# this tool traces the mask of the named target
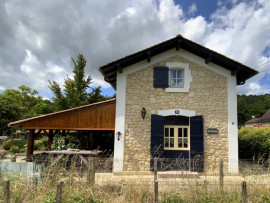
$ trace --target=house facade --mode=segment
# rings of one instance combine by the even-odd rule
[[[115,138],[114,149],[114,172],[133,171],[149,171],[152,167],[152,158],[157,157],[170,159],[179,158],[190,160],[200,156],[202,160],[202,166],[198,171],[210,172],[217,171],[220,159],[224,160],[225,171],[238,173],[238,142],[236,86],[258,73],[252,69],[180,36],[178,36],[167,41],[113,62],[101,67],[100,70],[106,79],[117,91],[116,104]],[[141,112],[144,107],[146,113],[143,119]]]

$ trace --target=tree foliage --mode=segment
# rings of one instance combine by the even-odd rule
[[[266,95],[239,95],[237,96],[238,102],[238,121],[243,124],[244,123],[252,118],[252,116],[255,116],[257,118],[262,116],[270,107],[270,95],[268,94],[264,94]]]
[[[10,122],[31,117],[37,116],[53,112],[54,108],[52,104],[49,100],[44,100],[41,96],[37,96],[37,90],[33,90],[30,88],[23,85],[16,89],[8,89],[1,93],[0,94],[0,135],[7,134],[8,136],[11,132],[11,128],[6,125]]]
[[[54,81],[49,81],[50,85],[49,88],[53,91],[54,95],[52,99],[56,106],[58,110],[62,110],[76,107],[108,99],[110,97],[102,96],[101,93],[101,87],[90,87],[91,81],[92,80],[91,76],[85,76],[85,67],[87,62],[82,54],[78,54],[76,61],[74,58],[71,58],[72,64],[73,62],[74,67],[73,71],[74,77],[72,78],[68,76],[67,77],[64,82],[64,87],[63,91],[58,83]]]

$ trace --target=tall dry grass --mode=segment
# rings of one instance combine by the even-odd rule
[[[111,182],[99,186],[90,184],[87,180],[86,174],[75,162],[71,164],[63,163],[52,167],[48,166],[44,174],[44,177],[41,182],[37,184],[32,181],[26,180],[14,174],[4,174],[0,181],[0,202],[3,202],[4,197],[3,193],[3,180],[10,179],[11,202],[33,202],[37,203],[41,202],[48,203],[55,202],[57,181],[61,180],[64,182],[62,190],[62,198],[63,202],[72,203],[77,202],[82,203],[86,202],[95,203],[127,203],[149,203],[154,201],[153,181],[142,181],[139,179],[135,182],[122,184],[119,179],[119,183]],[[210,202],[242,202],[241,189],[241,183],[233,180],[225,180],[223,187],[220,186],[217,177],[214,181],[209,179],[189,179],[184,177],[180,178],[159,180],[159,202],[166,203],[170,203],[189,202],[193,203]],[[246,177],[247,185],[248,202],[270,202],[270,175],[266,174],[252,175],[250,174]]]

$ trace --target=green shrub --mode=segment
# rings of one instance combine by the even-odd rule
[[[2,149],[9,150],[10,150],[10,148],[13,144],[13,140],[11,139],[5,139],[7,140],[3,141],[2,147],[4,148]]]
[[[27,140],[25,139],[13,139],[13,145],[18,146],[21,150],[23,148],[26,143],[27,145]]]
[[[79,140],[77,136],[75,135],[69,135],[69,134],[64,137],[64,136],[58,134],[54,137],[52,145],[52,149],[56,150],[59,149],[64,150],[70,148],[74,148],[72,149],[78,148],[79,144]]]
[[[262,157],[267,158],[269,157],[270,145],[270,128],[243,128],[239,130],[239,155],[240,159],[248,159],[257,158],[260,156],[264,156]]]
[[[169,194],[171,195],[165,194],[164,199],[163,198],[162,203],[183,203],[184,201],[176,194]]]
[[[46,136],[42,137],[41,139],[37,140],[35,140],[34,146],[34,150],[47,150],[48,144],[48,137]]]
[[[20,148],[18,146],[12,145],[10,148],[10,152],[13,153],[19,153],[20,152]]]

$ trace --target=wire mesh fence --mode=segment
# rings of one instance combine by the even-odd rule
[[[17,198],[22,202],[31,200],[51,202],[46,198],[50,197],[55,200],[57,183],[59,180],[63,181],[62,196],[63,201],[78,201],[83,199],[85,200],[80,202],[89,202],[91,198],[103,202],[128,202],[152,202],[156,200],[156,194],[160,202],[260,202],[268,201],[270,197],[270,190],[269,160],[265,159],[239,160],[240,178],[235,176],[229,177],[225,174],[221,185],[220,172],[210,175],[202,177],[202,175],[195,177],[182,175],[184,171],[192,171],[201,166],[202,159],[189,160],[180,158],[175,159],[161,158],[157,158],[157,180],[156,185],[154,180],[153,173],[148,173],[151,175],[140,175],[135,173],[135,177],[124,178],[124,176],[117,176],[113,179],[105,174],[112,174],[113,163],[113,159],[112,155],[104,154],[97,157],[81,157],[77,155],[69,156],[62,156],[58,161],[56,156],[45,154],[39,154],[31,157],[32,163],[38,166],[44,166],[41,169],[37,167],[33,167],[33,176],[38,177],[37,173],[41,178],[34,178],[27,182],[27,178],[19,177],[14,178],[12,175],[2,174],[1,184],[4,184],[3,179],[10,179],[10,198],[13,202]],[[160,176],[159,172],[165,172],[167,171],[180,171],[177,176]],[[95,173],[105,177],[109,177],[112,179],[103,179],[93,187],[95,180]],[[150,170],[154,170],[154,161],[152,158],[149,162]],[[0,199],[4,195],[3,186],[0,190]],[[154,191],[157,184],[157,195]],[[246,180],[246,187],[242,186]],[[24,192],[26,187],[29,193]],[[132,160],[136,162],[141,160]],[[150,165],[153,160],[153,166]],[[32,192],[34,194],[27,194]]]

